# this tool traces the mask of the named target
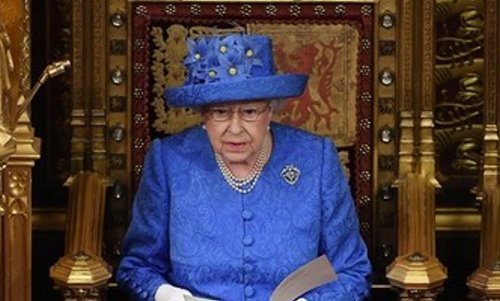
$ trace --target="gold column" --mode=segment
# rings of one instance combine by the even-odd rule
[[[70,187],[69,191],[70,195],[66,233],[66,255],[59,260],[50,270],[50,276],[61,290],[65,300],[80,300],[85,301],[100,300],[106,287],[107,282],[111,277],[111,269],[101,257],[103,224],[106,199],[106,189],[109,183],[107,179],[94,172],[82,172],[68,180],[66,184]]]
[[[51,77],[56,76],[64,72],[69,65],[69,61],[53,63],[46,68],[32,89],[30,86],[30,0],[18,1],[10,0],[0,2],[0,174],[0,262],[2,270],[0,274],[0,300],[4,301],[17,300],[22,301],[31,300],[31,200],[32,168],[40,153],[40,140],[34,137],[34,133],[29,116],[26,111],[31,101],[41,85]]]
[[[73,89],[72,94],[73,100],[71,118],[72,133],[71,140],[71,172],[75,173],[87,169],[98,171],[104,174],[106,170],[106,101],[108,77],[106,62],[106,21],[108,20],[106,12],[106,1],[96,0],[75,0],[72,4],[72,31],[73,40],[72,59],[74,68],[72,70]]]
[[[401,106],[401,134],[399,158],[399,178],[396,183],[398,190],[398,257],[388,266],[386,275],[391,285],[399,291],[401,300],[407,301],[420,300],[431,301],[436,299],[446,278],[446,269],[435,257],[435,189],[439,187],[435,177],[433,130],[434,126],[432,110],[434,98],[434,47],[433,28],[434,0],[413,1],[400,0],[399,14],[402,18],[399,39],[400,43],[399,52],[402,58],[400,68],[400,84],[399,95]]]
[[[500,301],[500,237],[498,233],[500,226],[500,167],[499,144],[500,91],[497,87],[500,83],[500,57],[498,53],[500,33],[500,24],[498,20],[500,13],[500,2],[493,0],[485,0],[485,97],[485,121],[483,174],[482,181],[482,191],[479,196],[481,203],[482,218],[481,231],[481,252],[480,267],[469,277],[467,285],[478,300],[493,301]]]
[[[1,269],[0,300],[5,301],[15,300],[24,301],[31,301],[31,169],[39,155],[39,141],[34,136],[29,117],[24,113],[18,121],[19,109],[19,104],[23,103],[22,95],[30,90],[30,8],[28,0],[20,1],[8,0],[0,2],[0,32],[1,36],[0,45],[0,112],[1,116],[0,123],[1,140],[0,150],[3,179],[0,185],[1,198],[0,203],[0,263]]]
[[[4,240],[2,243],[4,250],[4,271],[5,275],[4,290],[4,300],[31,300],[31,182],[32,176],[31,171],[35,161],[39,156],[39,140],[34,138],[32,130],[29,126],[29,120],[25,114],[21,120],[22,124],[17,128],[14,134],[17,140],[17,151],[10,157],[3,175],[3,195],[7,207],[3,222]]]

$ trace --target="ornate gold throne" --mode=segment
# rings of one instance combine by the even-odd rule
[[[35,102],[32,117],[35,128],[42,129],[42,158],[34,169],[33,208],[31,212],[30,189],[19,190],[18,183],[30,183],[34,141],[29,119],[26,115],[16,134],[23,143],[24,156],[18,154],[4,173],[4,191],[9,191],[9,220],[0,214],[1,259],[16,254],[7,266],[12,272],[0,274],[0,291],[5,300],[11,300],[11,291],[31,286],[29,258],[33,258],[34,292],[41,292],[40,283],[47,282],[47,270],[63,253],[62,248],[47,248],[46,232],[61,234],[65,227],[66,196],[61,184],[70,176],[88,168],[110,180],[111,187],[105,197],[103,238],[98,252],[113,267],[120,259],[120,242],[127,227],[129,210],[145,153],[152,138],[173,133],[197,121],[194,112],[165,108],[161,95],[165,86],[182,82],[183,72],[180,63],[185,49],[178,41],[204,27],[224,29],[239,27],[251,32],[262,32],[274,36],[278,67],[284,71],[294,70],[313,74],[303,100],[290,102],[278,119],[332,137],[341,148],[358,209],[363,233],[374,265],[374,296],[384,300],[395,299],[386,276],[386,267],[393,263],[400,277],[415,268],[432,268],[426,259],[438,257],[448,266],[451,276],[444,294],[451,300],[466,294],[465,278],[478,266],[484,267],[470,283],[473,290],[491,292],[490,282],[498,273],[498,265],[492,265],[499,242],[495,230],[498,199],[498,129],[499,117],[498,80],[499,1],[493,0],[269,1],[172,1],[98,0],[80,1],[58,0],[52,8],[41,1],[6,1],[0,3],[0,14],[19,21],[7,29],[15,41],[12,45],[16,63],[29,61],[29,26],[32,21],[35,69],[31,72],[37,77],[36,62],[44,51],[53,51],[59,59],[72,58],[72,76],[59,81],[57,87],[52,86],[45,97]],[[405,300],[434,299],[444,278],[441,273],[432,284],[411,286],[389,273],[393,285],[402,289],[400,297]],[[16,74],[15,88],[25,92],[29,87],[29,66],[25,62]],[[112,280],[108,283],[110,300],[122,300]],[[483,256],[479,256],[481,214],[483,218]],[[31,255],[30,226],[33,220],[34,249]],[[40,20],[45,13],[53,17],[46,27]],[[11,240],[11,233],[25,233],[25,239]],[[30,300],[30,292],[27,288],[18,300]],[[416,219],[412,212],[420,212],[423,220]],[[45,291],[52,291],[51,284],[45,284]],[[45,39],[35,39],[40,34],[47,34]],[[76,214],[75,224],[84,216]],[[14,29],[24,27],[19,35]],[[442,272],[438,262],[433,267]]]

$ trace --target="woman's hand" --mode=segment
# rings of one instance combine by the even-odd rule
[[[184,296],[192,296],[192,295],[188,290],[167,284],[164,284],[160,286],[156,292],[155,297],[155,301],[185,301]]]
[[[301,298],[294,300],[297,301],[309,301],[305,298],[301,297]]]

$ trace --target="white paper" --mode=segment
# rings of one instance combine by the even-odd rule
[[[326,256],[323,255],[302,266],[288,276],[280,283],[271,296],[270,301],[293,301],[305,293],[319,286],[333,281],[337,279],[337,276],[331,264]]]

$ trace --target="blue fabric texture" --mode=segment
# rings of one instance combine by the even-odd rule
[[[154,294],[161,284],[167,283],[187,289],[197,296],[228,301],[251,300],[267,301],[275,288],[286,276],[304,264],[323,254],[327,255],[338,275],[338,280],[319,287],[303,295],[310,301],[346,301],[361,300],[369,294],[371,269],[365,245],[360,235],[355,207],[334,146],[330,140],[288,126],[272,123],[273,149],[271,157],[253,191],[247,194],[239,194],[227,184],[217,166],[206,132],[198,126],[176,135],[154,141],[146,158],[142,180],[134,201],[132,221],[124,241],[123,259],[117,271],[117,282],[136,300],[154,301]],[[294,165],[301,171],[296,184],[288,184],[280,174],[287,165]]]
[[[271,39],[267,36],[257,35],[232,34],[225,36],[204,36],[195,40],[191,39],[187,40],[188,54],[184,61],[187,72],[186,80],[183,86],[168,88],[165,93],[165,99],[170,106],[192,107],[230,101],[247,101],[265,99],[287,98],[301,95],[307,82],[308,76],[301,74],[276,74],[273,56]]]

